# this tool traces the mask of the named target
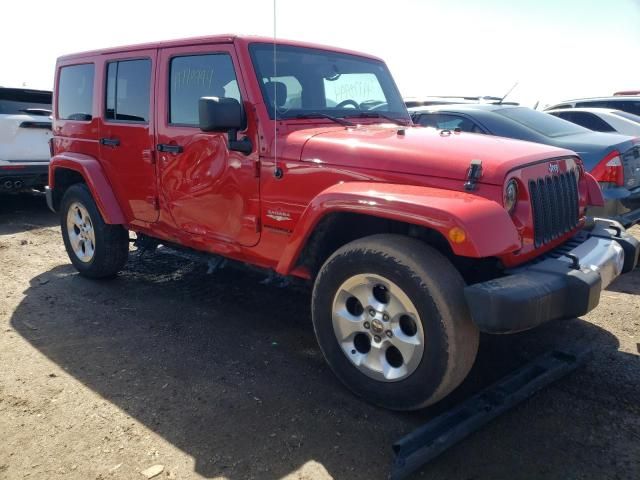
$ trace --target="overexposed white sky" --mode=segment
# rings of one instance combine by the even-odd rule
[[[502,95],[518,80],[519,85],[509,98],[530,105],[539,100],[544,104],[575,97],[609,95],[618,90],[640,89],[640,0],[277,0],[277,37],[309,41],[372,53],[386,60],[404,96],[451,95]],[[59,55],[98,48],[150,41],[223,33],[257,34],[271,36],[273,32],[273,0],[181,0],[177,1],[113,0],[102,2],[83,0],[3,0],[0,33],[0,85],[52,89],[55,60]]]

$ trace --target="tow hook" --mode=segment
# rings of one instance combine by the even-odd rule
[[[579,258],[575,255],[571,253],[564,253],[564,257],[565,256],[572,260],[571,268],[575,270],[580,270],[581,266],[579,262]]]
[[[614,237],[619,238],[622,236],[622,230],[619,226],[612,224],[610,224],[607,228],[615,231],[615,233]]]

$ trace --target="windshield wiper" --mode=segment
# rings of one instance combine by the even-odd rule
[[[404,126],[408,126],[409,123],[401,119],[377,112],[364,112],[357,115],[352,115],[358,118],[380,118],[385,119],[389,121],[398,125]],[[348,116],[352,117],[351,115]]]
[[[329,115],[324,113],[316,112],[309,113],[296,115],[296,119],[306,119],[321,118],[325,118],[335,122],[341,125],[348,126],[355,126],[354,123],[347,120]]]

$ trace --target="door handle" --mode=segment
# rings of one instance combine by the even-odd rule
[[[118,146],[121,144],[120,143],[119,139],[106,138],[102,138],[100,139],[100,143],[101,145],[110,146]]]
[[[183,147],[179,145],[171,144],[158,144],[156,149],[160,152],[173,153],[175,154],[183,152]]]

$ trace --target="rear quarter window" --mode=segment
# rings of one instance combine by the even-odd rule
[[[605,120],[590,112],[575,111],[573,112],[565,112],[567,115],[560,117],[569,121],[594,131],[605,132],[615,132],[615,129],[608,123]]]
[[[84,64],[62,67],[60,70],[57,95],[57,113],[59,119],[74,120],[82,120],[86,121],[92,119],[92,109],[94,74],[94,64]]]
[[[0,88],[0,114],[28,114],[49,116],[51,108],[51,100],[52,96],[51,92],[22,89],[6,88]]]

